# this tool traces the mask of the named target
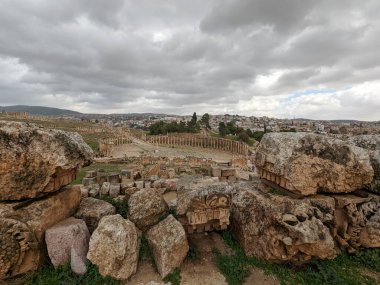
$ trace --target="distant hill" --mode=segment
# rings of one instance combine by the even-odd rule
[[[9,112],[27,112],[30,114],[36,115],[55,116],[76,116],[83,115],[82,113],[70,110],[64,109],[55,108],[39,106],[13,105],[15,106],[0,106],[0,112],[4,111]]]

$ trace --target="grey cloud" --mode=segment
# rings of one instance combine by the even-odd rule
[[[193,109],[215,113],[229,111],[236,113],[243,112],[249,115],[269,113],[283,115],[278,109],[285,97],[302,90],[322,88],[339,90],[368,82],[376,83],[379,79],[380,55],[378,51],[380,44],[380,3],[376,0],[370,0],[360,3],[356,1],[234,0],[189,1],[185,0],[130,1],[114,0],[38,1],[4,0],[0,12],[0,104],[17,104],[52,105],[90,112],[127,112],[131,110],[188,113]],[[270,76],[277,72],[282,76],[262,87],[257,84],[259,76]],[[278,103],[260,108],[255,102],[263,102],[263,98]],[[360,96],[355,93],[356,99],[344,101],[354,105]],[[352,116],[364,115],[353,107]],[[296,104],[306,104],[306,100]]]

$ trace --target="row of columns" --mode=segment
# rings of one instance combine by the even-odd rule
[[[165,136],[160,135],[156,136],[151,136],[148,138],[149,142],[153,144],[166,145],[171,145],[186,146],[207,148],[211,148],[245,155],[248,155],[248,146],[244,143],[226,139],[210,137],[185,136]]]

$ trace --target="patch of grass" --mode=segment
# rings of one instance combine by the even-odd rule
[[[180,273],[181,273],[179,268],[175,268],[173,272],[166,276],[163,280],[165,282],[169,282],[173,285],[180,285],[181,280],[181,276]]]
[[[102,169],[106,171],[107,172],[118,172],[122,170],[122,169],[126,167],[125,164],[115,164],[99,163],[95,163],[91,165],[83,168],[79,170],[79,171],[77,174],[77,178],[71,183],[72,185],[81,184],[84,177],[85,177],[86,171]]]
[[[37,271],[32,274],[28,279],[25,284],[28,285],[93,285],[116,285],[121,284],[121,282],[110,277],[102,277],[99,272],[96,266],[91,264],[88,264],[87,272],[82,276],[77,275],[72,272],[69,264],[56,268],[56,269],[50,264],[43,267]]]
[[[100,137],[98,135],[94,134],[81,134],[82,137],[85,142],[91,147],[94,152],[97,152],[99,147],[99,141]]]
[[[288,196],[288,194],[286,192],[276,188],[274,188],[273,187],[269,189],[268,193],[281,196]]]
[[[113,205],[116,209],[116,213],[121,215],[123,218],[127,219],[128,217],[128,204],[127,200],[115,200],[111,197],[107,196],[102,196],[98,198],[102,200],[103,200]]]
[[[145,235],[142,235],[141,239],[141,243],[140,247],[139,256],[140,261],[143,260],[147,260],[153,264],[151,265],[155,265],[153,254],[146,238]]]
[[[363,269],[375,272],[380,272],[380,249],[370,250],[363,250],[355,255],[342,254],[333,260],[315,260],[301,267],[296,267],[288,265],[282,265],[270,263],[253,257],[247,257],[238,244],[234,241],[230,232],[226,231],[221,233],[225,242],[232,250],[232,255],[222,255],[219,251],[214,251],[214,254],[218,268],[225,275],[228,284],[233,285],[243,284],[244,280],[248,277],[250,267],[256,267],[262,269],[266,274],[276,276],[282,285],[326,285],[330,284],[341,285],[378,284],[378,279],[377,281],[371,277],[364,274]]]

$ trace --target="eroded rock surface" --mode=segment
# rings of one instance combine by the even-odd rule
[[[109,203],[105,201],[90,197],[86,198],[83,198],[81,202],[78,210],[75,214],[76,218],[84,220],[91,234],[95,230],[98,224],[102,217],[110,215],[115,215],[116,211],[115,207]]]
[[[58,130],[51,130],[42,128],[34,124],[16,122],[0,121],[0,200],[18,200],[37,197],[52,192],[59,190],[61,187],[70,183],[75,179],[77,169],[82,166],[89,164],[92,160],[93,156],[93,152],[89,146],[85,143],[80,135],[76,133],[71,133]]]
[[[231,226],[235,237],[247,255],[256,257],[273,262],[290,262],[301,263],[311,259],[312,257],[323,259],[335,257],[336,251],[333,238],[330,233],[330,227],[334,227],[334,203],[333,198],[325,198],[331,200],[325,200],[317,201],[313,204],[310,200],[305,199],[299,200],[284,196],[263,193],[258,190],[259,185],[258,182],[249,182],[236,185],[237,191],[233,198],[233,202],[231,212]]]
[[[340,140],[334,139],[321,135],[306,133],[269,133],[264,136],[259,145],[256,152],[256,165],[261,178],[264,178],[292,192],[303,195],[310,195],[322,192],[331,193],[348,193],[362,188],[371,183],[374,174],[368,153],[363,149],[349,144]]]
[[[369,152],[370,159],[374,172],[374,179],[368,189],[374,192],[380,194],[380,135],[360,135],[358,136],[354,136],[349,139],[348,142],[365,149]]]
[[[139,255],[140,239],[140,233],[139,231],[132,222],[123,218],[119,215],[110,215],[102,218],[97,228],[91,236],[89,247],[89,251],[87,257],[92,263],[97,265],[102,276],[109,276],[121,280],[127,280],[132,274],[136,273]]]
[[[161,277],[165,277],[175,269],[175,268],[180,266],[187,255],[189,247],[185,231],[180,222],[175,219],[171,214],[168,217],[147,231],[147,239],[149,244],[152,249],[157,269]]]
[[[177,213],[179,216],[181,221],[189,233],[196,231],[225,230],[229,224],[230,220],[230,208],[232,196],[234,192],[234,188],[230,185],[224,182],[216,182],[212,179],[204,179],[184,178],[178,184],[179,186],[177,192]]]
[[[80,187],[65,187],[64,189],[47,197],[33,202],[5,203],[0,203],[0,279],[17,275],[36,270],[40,264],[44,251],[44,232],[49,228],[74,214],[80,202],[81,196]]]
[[[151,226],[155,225],[164,214],[168,211],[168,207],[165,201],[160,193],[156,189],[150,188],[144,188],[133,194],[128,201],[128,216],[131,221],[135,223],[138,228],[143,231],[148,230]]]

